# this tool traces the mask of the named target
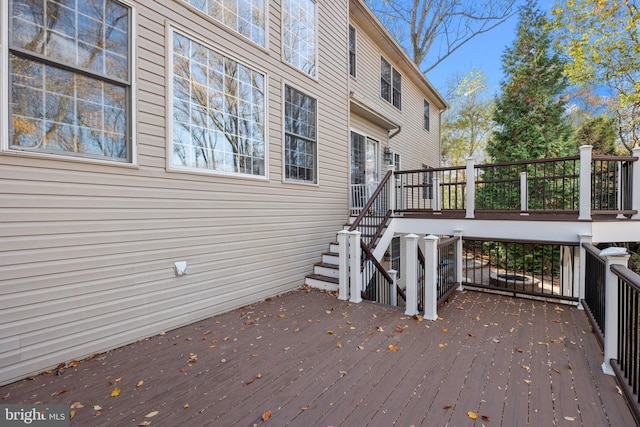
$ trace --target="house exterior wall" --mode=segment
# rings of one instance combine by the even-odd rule
[[[317,78],[309,77],[282,60],[280,1],[267,1],[267,48],[261,48],[179,0],[128,1],[134,10],[134,152],[131,165],[7,150],[7,82],[3,79],[0,130],[5,148],[0,154],[0,385],[73,359],[78,359],[299,287],[344,221],[348,208],[348,155],[349,145],[347,47],[348,2],[317,2],[318,54]],[[266,177],[183,171],[167,167],[170,150],[171,59],[167,54],[173,28],[266,75],[267,136]],[[284,180],[283,90],[288,84],[317,100],[318,184],[291,183]],[[7,77],[7,7],[3,7],[2,72]],[[187,261],[187,275],[175,277],[173,268],[176,261]]]
[[[391,123],[397,124],[400,128],[398,133],[393,136],[397,129],[392,129],[380,139],[381,147],[388,145],[391,150],[401,155],[401,165],[403,170],[420,169],[425,164],[431,167],[438,167],[440,163],[440,114],[447,106],[422,75],[395,43],[391,44],[387,42],[391,36],[379,24],[374,16],[358,1],[353,1],[350,16],[350,23],[356,30],[356,77],[349,77],[349,87],[351,99],[378,113]],[[385,58],[394,68],[400,72],[402,85],[402,104],[400,110],[381,96],[381,58]],[[379,127],[374,122],[364,123],[367,119],[352,113],[351,126],[357,129],[373,129],[374,134]],[[430,126],[428,131],[424,129],[423,121],[424,99],[430,103]],[[388,135],[393,135],[389,140]]]

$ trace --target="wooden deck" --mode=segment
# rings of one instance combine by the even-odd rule
[[[367,303],[352,304],[315,290],[300,290],[189,325],[80,362],[59,373],[47,373],[0,388],[1,403],[63,403],[75,406],[71,425],[84,426],[255,426],[447,426],[631,426],[636,425],[613,378],[601,372],[602,354],[583,312],[567,306],[468,291],[454,293],[450,302],[440,309],[441,320],[432,322],[408,317],[396,309]],[[121,394],[110,397],[116,386]]]

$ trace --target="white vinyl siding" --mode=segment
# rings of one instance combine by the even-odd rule
[[[133,53],[136,101],[135,106],[138,167],[124,167],[114,162],[60,161],[61,157],[26,156],[8,152],[0,153],[0,298],[0,385],[69,361],[82,358],[300,287],[348,215],[348,88],[346,28],[348,13],[347,3],[329,1],[318,10],[318,36],[324,84],[301,73],[292,73],[292,67],[281,60],[281,46],[271,42],[266,50],[223,26],[212,24],[211,19],[180,0],[127,1],[134,8],[136,48]],[[235,176],[170,169],[169,156],[172,93],[169,89],[172,61],[167,44],[173,43],[171,27],[202,42],[215,51],[265,75],[266,123],[268,138],[266,176],[249,180]],[[318,95],[318,185],[293,185],[283,182],[283,84],[285,80],[304,93]],[[280,1],[269,2],[268,34],[280,34]],[[188,275],[174,277],[174,262],[187,261]]]

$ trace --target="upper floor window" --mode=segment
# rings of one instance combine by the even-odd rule
[[[9,66],[9,149],[120,161],[132,161],[131,136],[131,39],[131,8],[115,0],[56,1],[50,0],[12,0],[10,9],[8,62]]]
[[[251,40],[264,48],[266,44],[266,39],[265,35],[266,31],[266,7],[265,0],[184,0],[184,1],[207,14],[217,21]]]
[[[424,120],[423,125],[425,130],[429,131],[430,129],[430,106],[428,101],[424,100]]]
[[[317,183],[317,159],[317,131],[316,124],[317,104],[315,99],[289,86],[285,86],[285,180],[313,183]]]
[[[313,77],[316,77],[317,48],[316,19],[315,2],[311,0],[283,0],[282,38],[283,48],[283,56],[285,61]]]
[[[396,108],[401,109],[401,75],[390,63],[383,58],[381,58],[381,97],[393,104]]]
[[[174,33],[172,42],[173,52],[173,91],[172,95],[173,121],[172,165],[176,167],[237,173],[260,176],[265,176],[265,75],[178,33]]]
[[[356,77],[356,31],[353,26],[349,25],[349,74],[354,77]]]

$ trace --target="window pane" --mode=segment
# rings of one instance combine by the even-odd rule
[[[52,60],[75,67],[79,67],[123,81],[129,81],[129,9],[113,0],[84,0],[76,2],[72,1],[37,0],[14,0],[12,11],[12,32],[11,46],[47,56]]]
[[[285,179],[308,182],[316,182],[316,100],[292,88],[285,86]]]
[[[316,77],[316,30],[315,3],[311,0],[283,0],[283,18],[282,31],[284,59],[295,67],[312,76]]]
[[[174,72],[173,105],[174,148],[173,165],[178,166],[264,176],[265,172],[264,85],[264,75],[257,72],[181,35],[173,33],[173,68]]]
[[[127,130],[126,89],[69,71],[10,55],[11,90],[10,97],[12,112],[10,132],[12,148],[23,149],[46,152],[73,153],[115,159],[126,159],[128,155],[126,140]]]
[[[266,29],[265,12],[266,8],[266,4],[265,0],[183,0],[187,3],[205,13],[217,21],[253,41],[259,45],[264,47],[266,43],[265,37]]]

